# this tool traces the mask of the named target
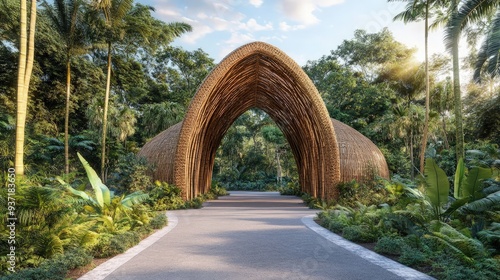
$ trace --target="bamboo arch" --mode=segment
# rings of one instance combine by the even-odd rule
[[[193,98],[183,122],[179,123],[159,134],[144,146],[139,154],[158,167],[154,177],[174,184],[181,188],[185,199],[191,199],[209,190],[216,151],[225,133],[238,117],[251,108],[258,108],[266,112],[283,132],[290,146],[298,168],[300,184],[303,191],[319,198],[332,199],[338,196],[337,183],[353,178],[363,177],[369,165],[374,166],[380,175],[387,177],[388,172],[384,157],[372,142],[355,130],[337,121],[330,119],[323,101],[310,79],[293,60],[276,47],[262,42],[254,42],[238,48],[223,59],[220,63],[206,78]],[[342,140],[347,138],[349,142],[339,149],[334,127],[341,129]],[[350,164],[353,168],[344,168],[345,172],[341,172],[341,152],[346,166]],[[360,142],[362,146],[351,145],[350,141]],[[362,145],[367,140],[371,145]],[[368,149],[367,153],[361,150]]]

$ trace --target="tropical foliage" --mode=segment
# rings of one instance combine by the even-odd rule
[[[361,243],[376,243],[375,250],[380,253],[385,254],[397,259],[402,263],[418,269],[439,279],[461,279],[465,278],[480,279],[494,279],[500,270],[498,243],[498,225],[500,210],[500,191],[498,177],[499,169],[493,166],[487,168],[475,166],[468,171],[463,161],[458,164],[455,175],[450,177],[437,165],[434,159],[429,157],[426,161],[424,177],[421,179],[420,186],[405,182],[396,177],[391,181],[385,182],[385,188],[378,190],[371,188],[372,192],[381,194],[385,199],[381,201],[359,199],[355,192],[361,192],[360,188],[341,189],[344,194],[348,190],[350,195],[340,197],[353,197],[354,199],[341,200],[335,205],[330,205],[329,209],[317,215],[322,225],[350,240]],[[375,197],[373,193],[365,198]],[[453,183],[450,189],[450,178]]]

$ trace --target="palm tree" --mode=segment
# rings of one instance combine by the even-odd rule
[[[500,74],[500,31],[500,9],[496,8],[498,9],[492,22],[489,30],[477,56],[478,56],[475,66],[474,80],[478,81],[482,81],[481,76],[482,72],[487,72],[491,78],[498,77]]]
[[[457,162],[464,158],[464,142],[463,121],[462,112],[463,108],[461,95],[460,80],[459,50],[459,39],[460,35],[453,36],[449,45],[449,49],[451,49],[453,62],[453,85],[454,101],[455,123],[456,128],[455,132],[456,140],[456,156]],[[450,20],[449,25],[453,25],[453,19],[456,15],[458,10],[458,5],[457,0],[452,0],[451,9],[451,14],[452,18]]]
[[[107,122],[109,100],[111,81],[112,53],[112,44],[120,39],[120,31],[124,29],[124,18],[131,9],[133,4],[133,0],[105,0],[107,1],[94,0],[93,3],[96,9],[100,10],[103,14],[106,28],[107,62],[106,87],[102,123],[101,150],[102,148],[101,157],[101,176],[104,181],[105,175],[106,149]]]
[[[37,10],[37,5],[35,0],[31,0],[31,5],[29,23],[29,35],[28,32],[27,25],[28,20],[27,15],[27,0],[20,0],[20,30],[19,53],[18,71],[17,92],[16,134],[15,161],[15,170],[17,175],[24,175],[24,151],[25,131],[28,97],[28,93],[32,70],[33,68],[35,44],[34,45]]]
[[[446,39],[447,47],[451,48],[452,44],[459,38],[461,33],[469,26],[475,24],[484,24],[485,20],[487,23],[486,32],[484,40],[477,55],[474,77],[475,81],[480,81],[481,73],[485,71],[493,77],[500,74],[499,64],[500,60],[500,1],[470,0],[466,0],[460,7],[456,6],[455,11],[447,27]]]
[[[106,144],[107,127],[108,111],[108,107],[110,94],[113,44],[125,39],[128,32],[136,40],[143,38],[145,45],[148,45],[155,40],[159,41],[156,45],[162,45],[170,43],[174,38],[179,36],[183,33],[191,30],[191,26],[181,23],[159,24],[158,21],[142,24],[134,24],[138,19],[135,17],[126,17],[132,12],[136,12],[133,9],[133,0],[93,0],[93,4],[95,8],[102,12],[104,19],[106,30],[107,62],[106,87],[102,123],[103,127],[102,132],[102,137],[101,172],[101,176],[105,182]],[[154,33],[146,32],[148,28],[152,29],[161,27],[164,32]],[[137,10],[143,12],[145,11],[144,6],[138,5]],[[150,11],[154,9],[151,7],[146,7]],[[152,36],[150,39],[148,36]]]
[[[420,172],[423,173],[425,164],[425,154],[428,136],[429,124],[430,98],[429,68],[428,49],[429,20],[430,15],[429,10],[432,3],[440,1],[419,0],[410,0],[407,6],[406,5],[406,10],[399,14],[393,19],[397,20],[401,20],[407,23],[413,21],[421,20],[423,18],[425,22],[424,25],[425,51],[425,117],[423,133],[420,152]],[[390,2],[395,0],[389,0]]]
[[[84,3],[82,0],[54,0],[54,4],[53,6],[44,1],[43,5],[50,21],[59,34],[64,45],[65,51],[66,77],[66,103],[64,133],[65,173],[69,174],[69,123],[71,84],[71,60],[73,56],[81,54],[85,51],[87,45],[85,40],[83,28],[81,24],[82,20],[82,11],[81,9]]]
[[[452,0],[452,9],[451,18],[448,23],[446,30],[445,42],[447,48],[451,50],[453,57],[453,66],[454,88],[456,124],[457,130],[457,160],[464,157],[463,131],[462,116],[462,105],[459,78],[458,43],[463,31],[469,26],[475,23],[481,23],[481,21],[492,17],[496,13],[488,29],[485,40],[479,52],[474,77],[478,81],[485,64],[488,63],[487,71],[493,76],[498,75],[498,68],[500,45],[500,1],[480,0],[471,0],[463,1],[461,6],[456,0]]]

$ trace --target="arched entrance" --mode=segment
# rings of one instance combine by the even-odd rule
[[[279,49],[264,42],[255,42],[243,46],[230,53],[206,78],[193,98],[184,121],[161,133],[144,146],[139,155],[147,157],[150,162],[157,164],[156,178],[172,183],[182,189],[184,198],[190,199],[209,190],[216,151],[224,135],[234,121],[249,108],[258,108],[266,112],[275,122],[282,131],[290,145],[298,168],[300,184],[303,191],[320,198],[331,199],[338,195],[337,185],[341,179],[340,153],[333,125],[325,106],[317,90],[308,77],[294,61]]]

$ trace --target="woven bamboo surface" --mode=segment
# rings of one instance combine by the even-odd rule
[[[333,118],[332,121],[337,138],[337,142],[339,147],[340,157],[340,167],[341,176],[340,180],[343,182],[348,182],[354,179],[359,182],[366,182],[374,179],[375,176],[378,176],[389,179],[389,170],[384,155],[372,141],[353,128]]]
[[[153,178],[160,181],[172,183],[174,182],[174,177],[175,155],[176,154],[178,141],[183,122],[179,122],[157,135],[142,147],[138,154],[139,157],[143,157],[147,159],[149,163],[153,165],[154,169]]]
[[[184,121],[163,132],[144,146],[140,153],[158,166],[154,178],[165,180],[182,188],[184,199],[193,199],[196,195],[208,191],[210,186],[215,154],[225,133],[236,119],[250,108],[260,108],[273,119],[283,132],[289,143],[297,164],[302,190],[315,197],[331,199],[338,195],[337,185],[341,180],[341,172],[344,181],[351,174],[362,177],[362,161],[369,157],[363,158],[361,151],[352,152],[349,148],[347,155],[357,156],[357,160],[345,160],[343,164],[350,165],[344,175],[341,171],[341,160],[334,127],[321,97],[308,77],[296,63],[279,49],[262,42],[255,42],[243,46],[230,53],[206,78],[193,98]],[[354,149],[367,147],[363,142],[361,146],[351,145]],[[348,129],[339,125],[346,135],[350,135]],[[350,141],[357,141],[355,135]]]

